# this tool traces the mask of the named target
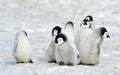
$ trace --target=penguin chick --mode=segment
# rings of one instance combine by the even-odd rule
[[[21,31],[16,34],[16,39],[14,43],[13,57],[16,59],[17,63],[33,63],[32,59],[31,61],[32,53],[32,49],[29,41],[27,37],[27,33],[25,31]]]
[[[78,50],[79,50],[79,45],[81,40],[83,39],[91,33],[94,28],[95,30],[95,26],[93,24],[93,17],[90,15],[87,16],[83,19],[81,25],[80,23],[80,27],[77,27],[76,31],[75,32],[75,44]]]
[[[78,54],[78,58],[79,56],[79,52],[76,47],[75,44],[74,40],[75,42],[74,37],[74,25],[72,21],[68,21],[65,25],[64,29],[64,33],[66,36],[68,40],[67,40],[69,44],[73,47],[74,47],[75,52]],[[80,59],[81,58],[77,59],[80,60]],[[79,64],[79,61],[78,62]]]
[[[80,26],[77,30],[75,34],[75,44],[77,49],[79,50],[79,45],[81,41],[82,40],[90,34],[93,30],[92,31],[90,21],[86,20],[83,20],[81,24],[80,25]]]
[[[109,38],[110,37],[106,28],[105,27],[101,27],[99,28],[98,28],[95,30],[88,36],[83,40],[81,42],[79,47],[81,47],[79,49],[81,61],[81,64],[90,65],[95,65],[99,63],[100,48],[104,38],[105,37]]]
[[[69,44],[70,43],[74,43],[74,25],[72,21],[69,21],[65,24],[64,31],[63,33],[67,36]]]
[[[57,36],[60,32],[61,34],[61,27],[57,26],[55,26],[52,30],[52,40],[48,46],[46,52],[49,64],[50,63],[54,63],[52,62],[56,63],[55,54],[55,48],[56,48],[55,44],[55,40],[56,34]]]
[[[69,43],[66,35],[61,33],[62,34],[58,34],[55,39],[55,42],[57,46],[56,45],[55,57],[56,55],[56,60],[59,65],[70,65],[70,66],[78,64],[77,63],[77,58],[79,55],[75,52],[77,51],[73,49],[76,49],[69,44]]]

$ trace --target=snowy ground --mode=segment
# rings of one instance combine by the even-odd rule
[[[0,75],[120,75],[120,23],[120,0],[103,0],[105,1],[99,0],[0,0]],[[85,66],[81,65],[71,66],[59,66],[56,64],[51,64],[47,63],[46,57],[44,53],[44,49],[45,50],[47,45],[50,40],[51,36],[51,30],[55,25],[59,25],[63,27],[66,22],[70,20],[74,22],[76,28],[80,23],[81,21],[87,14],[93,15],[94,19],[94,24],[96,27],[105,26],[108,30],[111,36],[111,38],[109,39],[105,39],[105,40],[102,45],[101,50],[100,60],[100,64],[96,66]],[[12,56],[12,52],[13,44],[16,32],[20,30],[26,30],[29,36],[28,36],[30,40],[33,47],[33,59],[35,63],[33,64],[16,64],[15,61]]]

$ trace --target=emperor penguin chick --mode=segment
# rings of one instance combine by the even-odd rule
[[[81,64],[90,65],[95,65],[99,63],[100,48],[104,38],[105,37],[109,38],[110,37],[106,28],[105,27],[102,27],[98,28],[95,30],[87,37],[83,40],[82,39],[81,43],[79,47],[80,47],[79,53],[80,51]]]
[[[81,24],[80,25],[79,30],[78,28],[75,34],[75,44],[78,50],[79,50],[79,44],[81,43],[81,39],[82,40],[88,36],[93,30],[92,31],[90,21],[86,20],[83,20]]]
[[[77,59],[79,55],[75,52],[77,51],[73,49],[77,49],[73,47],[69,44],[67,37],[65,36],[67,35],[60,33],[62,34],[58,34],[55,39],[55,42],[57,46],[56,45],[55,57],[56,55],[56,60],[59,65],[69,65],[70,66],[78,64],[77,63]]]
[[[68,40],[69,43],[72,44],[74,43],[74,25],[72,21],[69,21],[65,24],[64,31],[63,33],[67,36]]]
[[[74,25],[72,21],[68,21],[65,25],[63,34],[64,33],[66,35],[68,43],[73,47],[75,51],[78,55],[79,58],[79,52],[75,45],[75,44],[74,40],[75,42],[74,37]],[[80,60],[80,59],[81,58],[77,59]],[[79,64],[79,61],[78,62]]]
[[[32,49],[29,41],[27,37],[27,33],[25,31],[21,31],[16,34],[16,39],[14,43],[13,57],[16,59],[17,63],[33,63],[32,59],[31,61],[32,53]]]
[[[56,48],[55,44],[55,40],[56,34],[57,36],[60,32],[61,34],[61,27],[57,26],[55,26],[52,30],[52,39],[47,48],[46,52],[49,64],[50,63],[54,63],[52,62],[56,63],[55,54],[55,48]]]

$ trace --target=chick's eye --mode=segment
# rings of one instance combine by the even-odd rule
[[[58,40],[61,41],[61,39]]]
[[[57,32],[57,30],[54,30],[54,32]]]

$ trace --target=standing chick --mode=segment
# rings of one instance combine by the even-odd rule
[[[56,34],[57,36],[60,32],[61,34],[61,27],[57,26],[55,26],[52,30],[52,40],[48,46],[46,52],[49,64],[50,63],[54,63],[52,62],[56,63],[55,54],[55,48],[56,48],[55,44],[55,40]]]
[[[71,44],[69,44],[68,40],[66,36],[67,35],[60,33],[62,34],[58,34],[55,39],[55,43],[57,44],[55,53],[56,57],[56,60],[59,65],[72,65],[70,66],[75,65],[77,64],[77,59],[79,55],[77,54],[75,49],[77,48],[72,47]]]
[[[80,51],[81,64],[90,65],[95,65],[99,63],[100,48],[104,38],[105,37],[109,38],[110,37],[106,28],[105,27],[102,27],[98,28],[95,30],[83,40],[81,42],[79,48],[80,48],[79,53]]]
[[[81,43],[81,39],[82,40],[90,34],[93,30],[92,30],[90,21],[86,20],[83,20],[81,24],[80,25],[80,26],[77,30],[75,34],[75,44],[77,49],[79,50],[79,44]]]
[[[31,61],[32,53],[32,49],[29,41],[27,37],[27,33],[25,31],[21,31],[16,34],[16,39],[14,43],[13,57],[16,59],[17,63],[33,63],[32,59]]]

